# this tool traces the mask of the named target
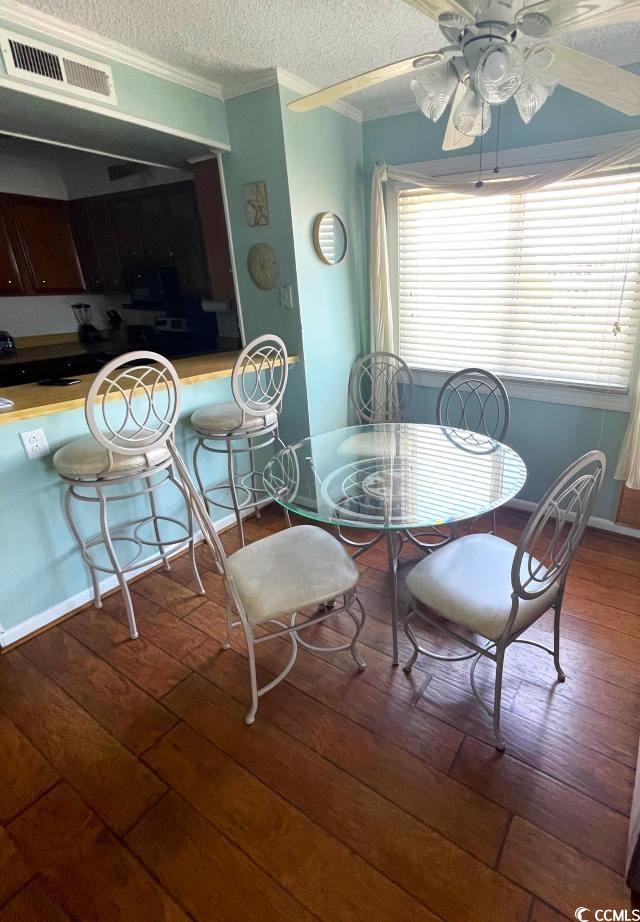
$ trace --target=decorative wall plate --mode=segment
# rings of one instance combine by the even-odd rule
[[[278,284],[279,280],[280,269],[278,256],[274,248],[265,243],[257,243],[250,248],[247,259],[247,267],[252,280],[257,287],[262,290],[271,290]]]

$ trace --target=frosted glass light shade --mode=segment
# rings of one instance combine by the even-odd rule
[[[475,75],[475,82],[477,90],[482,97],[490,104],[502,104],[512,97],[521,85],[524,72],[524,62],[521,54],[513,45],[505,44],[489,48],[485,51],[479,61]]]
[[[557,84],[554,81],[533,75],[526,79],[515,94],[515,100],[520,116],[525,124],[529,124],[534,115],[538,112],[553,92]]]
[[[453,115],[454,125],[459,132],[468,136],[478,137],[484,134],[489,130],[491,123],[491,108],[473,88],[469,86]]]
[[[412,80],[410,86],[419,107],[425,116],[435,122],[442,116],[458,85],[459,81],[458,73],[452,61],[448,61],[429,66],[416,72],[416,78]]]

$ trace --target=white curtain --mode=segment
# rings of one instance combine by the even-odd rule
[[[395,344],[393,311],[392,307],[383,184],[389,180],[407,183],[414,188],[424,187],[450,193],[478,196],[489,196],[495,194],[521,194],[541,188],[552,183],[573,179],[585,178],[597,172],[607,170],[620,165],[634,163],[640,154],[640,143],[636,140],[610,153],[597,155],[546,166],[539,172],[532,166],[528,175],[512,177],[491,177],[479,183],[466,176],[433,176],[424,171],[406,171],[383,163],[375,165],[372,182],[370,240],[370,291],[371,351],[394,351]],[[623,445],[615,477],[626,481],[629,488],[640,489],[640,381],[638,393]]]
[[[640,490],[640,380],[639,378],[634,407],[632,411],[621,450],[615,474],[615,479],[626,481],[626,486],[632,489]]]

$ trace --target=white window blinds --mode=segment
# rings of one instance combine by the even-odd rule
[[[449,371],[480,365],[494,372],[525,379],[623,391],[629,387],[639,322],[640,270],[640,174],[630,172],[556,184],[522,195],[495,195],[484,198],[438,193],[422,189],[398,192],[398,293],[400,354],[413,367]]]

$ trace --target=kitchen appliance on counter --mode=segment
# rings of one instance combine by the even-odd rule
[[[8,331],[1,330],[0,333],[0,356],[15,356],[17,353],[16,344],[14,339]]]
[[[91,305],[84,303],[77,303],[71,305],[76,320],[78,324],[78,335],[80,343],[89,344],[102,341],[102,336],[98,329],[91,323]]]

